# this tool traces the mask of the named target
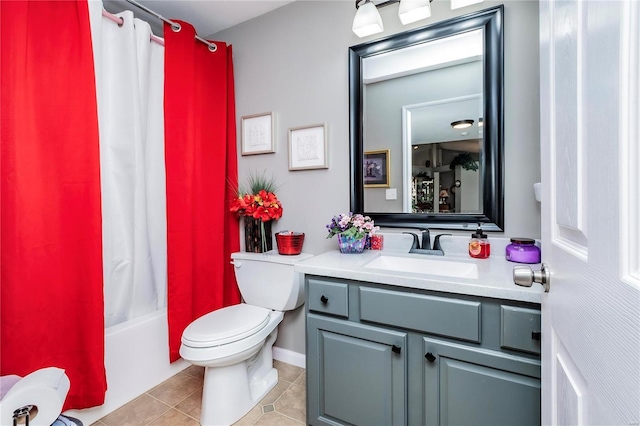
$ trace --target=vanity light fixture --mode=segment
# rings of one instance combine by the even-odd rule
[[[369,0],[364,0],[364,2],[358,0],[356,3],[357,10],[354,19],[352,27],[353,32],[359,37],[364,37],[381,32],[384,30],[382,19],[375,5]]]
[[[466,120],[461,120],[455,121],[451,123],[451,127],[455,129],[463,129],[468,128],[472,126],[474,122],[474,120],[470,119],[464,119]]]
[[[430,4],[432,0],[401,0],[400,2],[398,14],[401,22],[405,25],[427,18],[431,16],[431,6]]]
[[[377,8],[400,2],[398,13],[401,23],[405,25],[431,17],[431,2],[434,0],[356,0],[356,13],[352,27],[353,32],[360,37],[364,37],[382,32],[384,28],[382,20]],[[483,0],[451,0],[451,10],[478,3],[485,1]]]
[[[452,10],[464,7],[478,3],[479,3],[485,0],[451,0],[451,10]]]
[[[478,127],[483,127],[483,119],[481,116],[478,121]]]

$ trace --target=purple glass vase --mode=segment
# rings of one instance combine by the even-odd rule
[[[361,238],[357,238],[341,235],[343,234],[337,234],[339,247],[341,253],[362,253],[365,247],[366,239],[365,237]]]

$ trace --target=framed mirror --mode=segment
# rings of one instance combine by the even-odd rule
[[[502,231],[504,222],[503,186],[503,6],[498,6],[349,48],[350,107],[351,211],[370,215],[379,226],[426,227],[444,229],[467,229],[481,222],[484,230]],[[386,186],[365,185],[365,179],[377,180],[375,165],[365,163],[365,153],[387,151]]]

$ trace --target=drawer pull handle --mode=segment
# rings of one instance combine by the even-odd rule
[[[425,357],[429,362],[433,363],[436,359],[436,357],[430,352],[428,352],[425,356]]]
[[[538,341],[542,340],[541,339],[541,332],[539,331],[532,331],[531,336],[532,339]]]
[[[401,347],[397,346],[398,345],[393,345],[392,347],[392,351],[397,354],[400,354],[401,352]]]
[[[320,299],[322,303],[326,305],[329,299],[326,296],[322,295]]]

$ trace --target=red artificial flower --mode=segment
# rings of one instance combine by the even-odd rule
[[[239,196],[233,200],[230,207],[230,211],[238,214],[238,216],[250,216],[256,219],[259,219],[264,222],[279,219],[283,213],[283,209],[275,194],[261,189],[257,195],[247,194],[243,196]]]

